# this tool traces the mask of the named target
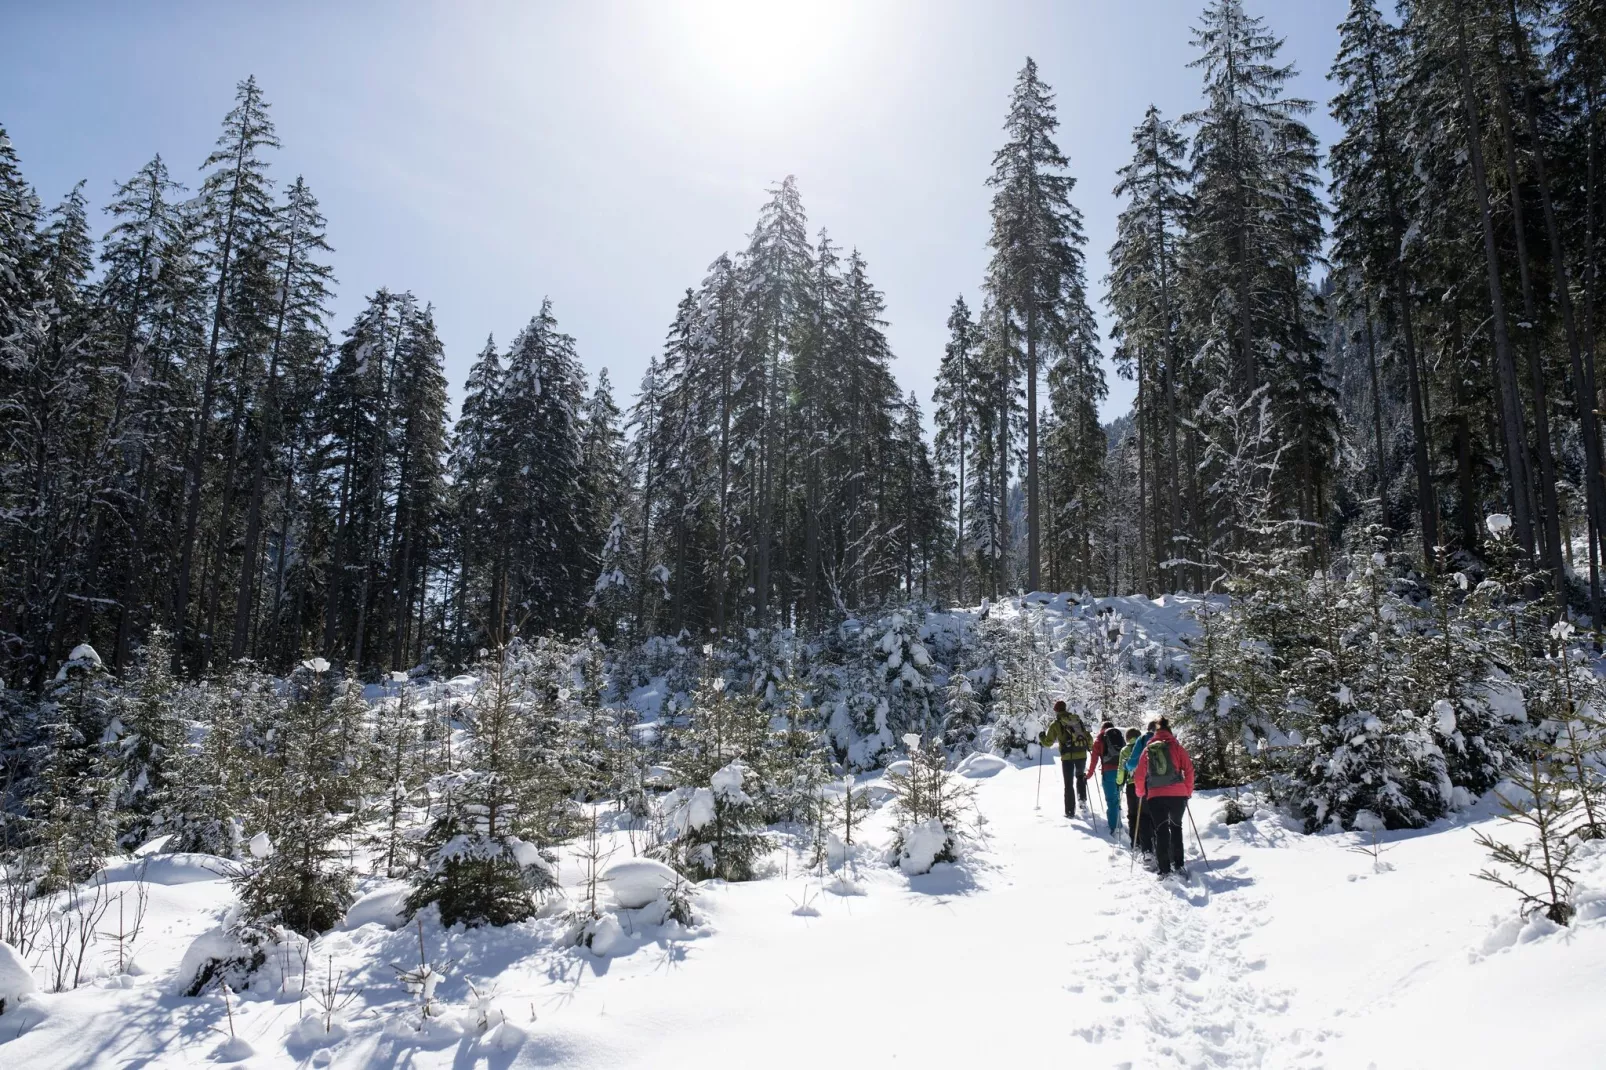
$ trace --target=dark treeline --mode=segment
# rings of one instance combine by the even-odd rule
[[[1330,207],[1323,207],[1320,152],[1273,31],[1235,0],[1211,0],[1194,31],[1202,95],[1191,113],[1141,115],[1113,190],[1122,206],[1106,289],[1117,370],[1137,383],[1132,413],[1101,427],[1097,409],[1106,392],[1084,268],[1085,237],[1050,89],[1029,59],[1014,85],[991,178],[991,254],[977,306],[953,304],[928,441],[918,400],[896,385],[881,296],[861,255],[811,227],[791,178],[771,189],[744,247],[719,255],[679,302],[632,404],[617,403],[605,372],[588,381],[575,343],[545,303],[507,347],[489,340],[471,368],[454,425],[430,306],[409,292],[380,289],[337,334],[324,220],[306,183],[270,172],[276,137],[260,87],[246,80],[192,191],[157,157],[116,190],[100,240],[80,188],[45,212],[0,134],[0,663],[6,683],[37,690],[81,641],[121,669],[156,625],[171,633],[177,670],[203,677],[242,657],[278,673],[314,655],[367,676],[422,664],[461,665],[516,633],[732,634],[743,627],[814,627],[842,614],[913,599],[969,601],[1021,587],[1151,592],[1212,586],[1270,540],[1321,566],[1374,524],[1398,533],[1425,573],[1443,556],[1478,558],[1486,513],[1505,513],[1557,602],[1598,611],[1606,500],[1596,416],[1606,4],[1596,0],[1410,0],[1392,14],[1354,0],[1330,77],[1341,140],[1329,150]]]
[[[1112,476],[1122,504],[1106,517],[1107,543],[1127,556],[1105,561],[1108,585],[1149,590],[1204,586],[1275,529],[1319,566],[1372,523],[1396,532],[1428,572],[1442,546],[1455,562],[1482,556],[1485,514],[1503,513],[1559,601],[1600,616],[1599,563],[1603,508],[1594,352],[1599,320],[1602,97],[1606,76],[1606,5],[1590,0],[1408,0],[1390,18],[1371,0],[1353,0],[1329,78],[1342,138],[1331,148],[1330,272],[1313,287],[1325,236],[1316,180],[1316,144],[1301,118],[1315,106],[1284,94],[1292,69],[1278,63],[1279,41],[1234,0],[1212,3],[1195,33],[1205,93],[1198,111],[1170,120],[1151,109],[1133,134],[1133,156],[1115,192],[1125,199],[1108,288],[1122,372],[1136,378],[1139,397]]]
[[[861,256],[809,231],[793,181],[774,187],[745,250],[716,258],[701,286],[687,291],[626,423],[605,371],[591,384],[547,302],[504,350],[490,339],[470,369],[459,419],[450,426],[443,354],[429,306],[410,293],[379,289],[338,337],[330,335],[331,253],[318,203],[302,178],[276,185],[267,160],[278,144],[260,86],[245,80],[195,192],[181,187],[158,157],[117,188],[98,244],[81,186],[47,214],[25,182],[11,145],[0,133],[0,487],[0,658],[8,684],[38,690],[78,644],[88,642],[120,670],[156,626],[172,635],[174,669],[199,678],[244,657],[279,673],[314,655],[367,676],[426,663],[460,665],[516,634],[572,633],[586,627],[725,633],[738,626],[816,621],[850,607],[929,592],[945,512],[917,401],[897,390],[882,322],[884,303]]]

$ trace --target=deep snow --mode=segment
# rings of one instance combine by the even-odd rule
[[[1516,920],[1514,897],[1472,877],[1486,862],[1472,835],[1496,820],[1489,802],[1423,831],[1381,834],[1379,859],[1360,852],[1363,834],[1304,836],[1269,809],[1231,828],[1217,820],[1218,799],[1200,796],[1193,805],[1209,867],[1189,834],[1190,882],[1160,883],[1101,831],[1102,821],[1059,817],[1059,774],[1048,754],[1040,765],[980,756],[965,763],[980,814],[961,862],[910,878],[885,859],[893,831],[885,808],[868,818],[856,862],[829,873],[805,872],[799,852],[776,851],[764,880],[699,888],[691,926],[663,919],[662,903],[608,911],[593,952],[565,942],[576,929],[557,903],[547,916],[501,930],[423,929],[439,1013],[422,1029],[418,998],[399,975],[419,965],[419,932],[401,921],[399,883],[367,878],[345,926],[314,941],[304,972],[293,954],[264,974],[267,990],[234,997],[232,1044],[223,995],[177,996],[179,965],[198,939],[204,943],[234,902],[222,861],[188,854],[121,863],[108,870],[112,894],[149,880],[151,908],[127,975],[97,962],[98,980],[71,993],[26,995],[0,1015],[0,1067],[186,1066],[214,1058],[252,1067],[635,1067],[908,1065],[938,1068],[1009,1063],[1087,1067],[1380,1067],[1599,1065],[1598,1004],[1606,989],[1606,847],[1585,850],[1577,923],[1569,930]],[[1154,642],[1172,646],[1185,607],[1114,599]],[[333,973],[356,995],[327,1028],[312,993]],[[568,852],[558,866],[572,905],[582,899],[582,865]],[[631,838],[602,813],[615,864],[632,857]]]
[[[329,957],[363,989],[333,1044],[297,1024],[317,1008],[288,994],[234,1001],[235,1030],[254,1050],[249,1066],[469,1066],[668,1067],[759,1060],[768,1066],[865,1065],[882,1060],[939,1068],[1019,1057],[1081,1067],[1322,1067],[1595,1064],[1598,1000],[1606,988],[1606,898],[1588,890],[1572,931],[1512,923],[1512,899],[1470,876],[1482,863],[1471,830],[1487,813],[1414,834],[1385,834],[1384,868],[1354,851],[1357,835],[1303,837],[1269,814],[1230,828],[1215,823],[1209,799],[1193,805],[1211,861],[1188,885],[1162,884],[1085,821],[1058,817],[1051,780],[1037,810],[1035,768],[1015,765],[977,782],[983,833],[966,862],[911,879],[882,864],[860,864],[856,895],[840,895],[778,856],[779,873],[748,885],[707,885],[696,899],[700,925],[623,942],[613,959],[554,944],[564,928],[556,917],[499,930],[424,932],[445,977],[434,993],[456,1021],[420,1034],[416,1006],[389,964],[416,964],[416,934],[373,908],[381,887],[353,908],[355,926],[315,942],[309,971],[319,983]],[[184,1066],[218,1055],[227,1028],[222,996],[174,996],[173,975],[188,945],[214,924],[232,900],[226,880],[197,881],[190,867],[153,870],[152,910],[130,988],[114,977],[67,994],[30,996],[0,1017],[0,1066]],[[471,982],[509,1022],[487,1037],[477,1034]],[[1606,852],[1589,856],[1586,889],[1606,888]],[[870,839],[889,835],[883,821],[871,820]]]

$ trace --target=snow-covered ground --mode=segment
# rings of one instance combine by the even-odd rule
[[[253,1066],[608,1067],[885,1065],[966,1066],[1019,1057],[1081,1067],[1419,1067],[1471,1065],[1598,1065],[1598,1011],[1606,970],[1606,850],[1590,854],[1580,919],[1570,931],[1514,923],[1512,898],[1471,876],[1482,864],[1472,829],[1492,819],[1482,811],[1420,833],[1384,835],[1382,865],[1355,851],[1356,836],[1299,836],[1268,813],[1230,828],[1215,822],[1210,798],[1193,803],[1210,861],[1186,884],[1160,883],[1087,822],[1057,815],[1057,769],[1044,767],[1041,809],[1033,766],[1009,766],[977,781],[981,831],[967,860],[914,879],[868,859],[858,867],[857,890],[799,871],[800,859],[776,854],[776,874],[751,884],[705,886],[696,897],[697,925],[623,937],[611,958],[556,943],[566,926],[555,916],[500,930],[424,930],[425,947],[446,976],[434,993],[446,1013],[421,1033],[417,1005],[392,968],[417,965],[417,932],[393,928],[396,886],[372,885],[346,927],[315,942],[308,967],[317,987],[331,962],[361,990],[332,1039],[302,1017],[319,1013],[291,971],[284,991],[233,1000],[234,1034],[247,1043],[227,1047],[228,1013],[221,995],[175,996],[175,972],[192,942],[217,923],[233,898],[198,858],[152,859],[150,912],[133,973],[63,994],[30,996],[0,1016],[0,1064],[8,1067],[183,1066],[246,1051]],[[873,819],[866,837],[883,840],[889,830]],[[569,859],[563,868],[572,886],[580,871]]]
[[[1486,863],[1473,833],[1498,826],[1493,799],[1421,832],[1382,833],[1374,859],[1360,834],[1305,836],[1268,808],[1230,828],[1218,820],[1219,799],[1205,794],[1192,803],[1208,865],[1189,834],[1190,881],[1160,883],[1091,821],[1059,816],[1060,775],[1050,754],[1041,766],[975,755],[959,767],[976,787],[976,816],[961,862],[910,878],[885,858],[894,831],[886,809],[867,819],[857,861],[821,875],[793,846],[778,847],[760,881],[700,886],[691,925],[663,919],[662,904],[631,910],[611,905],[588,950],[574,946],[568,909],[585,898],[576,846],[559,857],[567,898],[523,925],[463,931],[401,922],[402,883],[366,877],[345,924],[302,950],[282,946],[244,994],[179,995],[235,902],[221,859],[164,855],[114,864],[107,889],[131,912],[143,874],[150,906],[128,970],[120,971],[104,937],[86,967],[95,979],[73,991],[49,994],[49,963],[32,964],[39,992],[19,996],[17,962],[0,957],[0,1068],[179,1067],[216,1059],[263,1067],[645,1067],[990,1066],[1013,1060],[1079,1067],[1383,1067],[1600,1065],[1597,1017],[1606,986],[1606,844],[1583,848],[1578,917],[1570,930],[1517,918],[1515,897],[1473,877]],[[1178,663],[1194,599],[1100,599],[1130,622],[1122,645],[1161,668]],[[1055,638],[1098,624],[1097,607],[1048,598],[1039,624]],[[418,969],[421,945],[439,979],[428,1024],[403,974]],[[604,809],[602,843],[615,863],[632,858],[640,845]],[[625,897],[637,904],[651,898],[652,867],[638,866]],[[332,984],[337,1011],[326,1016],[319,993]],[[118,927],[116,906],[99,925],[103,933]]]

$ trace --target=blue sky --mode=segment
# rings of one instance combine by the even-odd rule
[[[322,202],[335,252],[337,332],[375,288],[409,289],[435,305],[454,396],[488,332],[504,346],[548,296],[590,371],[609,367],[621,404],[633,396],[648,357],[658,350],[678,297],[721,251],[741,248],[770,182],[795,174],[813,228],[862,251],[886,296],[897,378],[928,409],[949,306],[961,292],[973,303],[987,258],[987,178],[1012,80],[1029,53],[1058,94],[1061,134],[1088,233],[1089,277],[1099,295],[1118,205],[1110,192],[1134,127],[1151,101],[1172,118],[1197,105],[1199,78],[1189,34],[1204,0],[851,0],[519,3],[40,3],[0,0],[8,40],[0,70],[0,112],[29,178],[51,204],[82,178],[95,207],[156,151],[192,187],[240,78],[254,73],[264,87],[283,147],[271,161],[281,183],[301,173]],[[1333,136],[1327,79],[1346,0],[1247,0],[1287,42],[1282,57],[1300,68],[1293,92],[1319,103],[1311,121],[1325,147]],[[1111,374],[1107,419],[1129,408],[1132,388]]]

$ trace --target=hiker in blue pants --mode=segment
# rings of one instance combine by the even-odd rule
[[[1088,779],[1093,776],[1095,768],[1099,770],[1102,780],[1104,798],[1106,806],[1109,833],[1113,836],[1120,823],[1121,799],[1118,778],[1120,753],[1124,744],[1121,732],[1107,719],[1102,722],[1098,736],[1090,752],[1087,773]]]
[[[1152,854],[1154,849],[1154,825],[1151,815],[1144,813],[1140,799],[1136,804],[1137,823],[1135,837],[1136,848],[1146,854]],[[1131,782],[1135,781],[1135,771],[1140,760],[1159,725],[1158,719],[1152,719],[1147,723],[1145,733],[1137,739],[1133,746],[1126,764],[1127,781]]]

